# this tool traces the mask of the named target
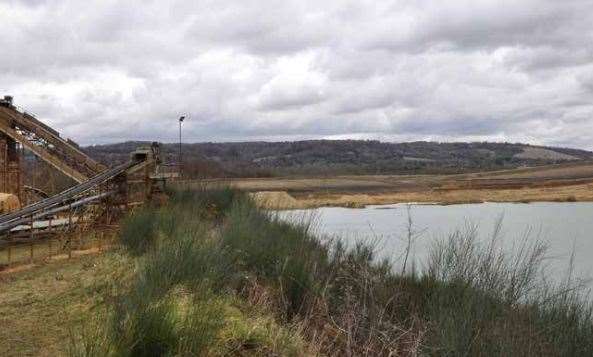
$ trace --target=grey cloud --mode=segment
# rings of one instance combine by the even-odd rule
[[[301,108],[305,106],[316,104],[322,102],[324,97],[323,93],[318,91],[313,88],[299,88],[296,92],[272,93],[268,93],[264,98],[263,96],[262,101],[258,107],[261,110],[266,111],[270,110],[274,111],[295,108]]]
[[[385,138],[394,140],[479,138],[497,140],[523,139],[536,142],[593,148],[593,66],[593,4],[589,1],[513,0],[455,1],[402,0],[386,1],[275,1],[271,0],[215,1],[101,1],[48,0],[0,2],[0,92],[14,94],[16,102],[83,144],[135,139],[172,141],[176,139],[175,119],[181,112],[189,115],[184,131],[188,140],[233,140],[330,137]]]
[[[31,6],[33,7],[48,3],[48,0],[8,0],[9,3],[18,4],[23,4],[27,6]]]
[[[576,79],[582,88],[589,94],[593,94],[593,65],[588,72],[583,73],[576,78]],[[591,104],[591,102],[589,99],[589,104]]]
[[[420,134],[434,134],[473,135],[481,135],[496,134],[505,128],[505,123],[503,120],[491,118],[457,118],[453,119],[447,118],[443,119],[435,118],[424,118],[421,117],[408,120],[401,123],[397,126],[397,130],[401,132],[414,132]]]
[[[422,5],[410,11],[416,20],[410,23],[409,36],[404,38],[403,44],[429,47],[440,43],[449,44],[458,49],[487,48],[521,45],[535,46],[546,44],[564,45],[569,36],[573,36],[574,27],[587,30],[581,34],[586,36],[592,34],[580,12],[591,8],[586,2],[574,2],[568,5],[563,2],[541,1],[508,1],[458,1],[443,3],[420,1]],[[403,41],[395,41],[393,48],[397,49],[401,47]],[[385,40],[384,44],[389,48],[389,42]],[[393,11],[400,11],[396,6]]]
[[[542,47],[527,47],[515,48],[506,55],[503,61],[509,66],[528,71],[554,69],[573,66],[577,66],[590,64],[593,60],[593,46],[577,48],[560,48],[548,46]]]

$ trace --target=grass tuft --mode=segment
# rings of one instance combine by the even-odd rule
[[[120,236],[120,241],[129,253],[135,256],[140,256],[146,252],[156,239],[156,220],[157,216],[155,210],[151,208],[143,208],[126,217],[123,221]]]

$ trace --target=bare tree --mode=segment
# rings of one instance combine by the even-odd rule
[[[406,273],[407,264],[411,250],[417,238],[419,238],[426,230],[426,228],[422,229],[416,229],[414,226],[412,216],[412,205],[407,203],[406,210],[407,214],[406,231],[406,238],[405,236],[406,243],[406,247],[402,269],[402,276]]]

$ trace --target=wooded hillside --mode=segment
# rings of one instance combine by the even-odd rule
[[[311,140],[310,141],[280,142],[194,143],[196,144],[182,144],[184,171],[191,176],[222,177],[250,177],[296,175],[371,174],[420,173],[448,173],[491,170],[548,164],[568,161],[593,159],[593,152],[575,149],[543,147],[520,144],[479,142],[467,143],[412,142],[404,143],[389,143],[377,141],[347,140]],[[126,160],[130,152],[139,146],[149,144],[142,142],[125,142],[116,144],[92,146],[84,148],[90,155],[99,160],[110,165]],[[163,144],[162,148],[166,162],[176,165],[178,153],[178,144]]]

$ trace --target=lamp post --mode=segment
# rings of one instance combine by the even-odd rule
[[[179,119],[179,156],[178,160],[179,170],[179,176],[181,179],[182,175],[182,124],[185,119],[185,116],[180,116]]]

